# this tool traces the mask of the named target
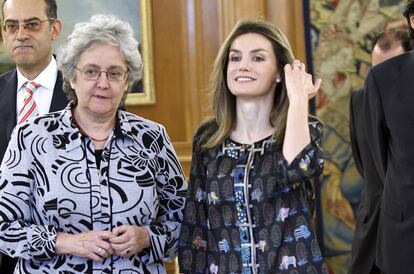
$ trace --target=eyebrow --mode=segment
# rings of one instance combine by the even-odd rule
[[[250,53],[254,53],[261,52],[261,51],[268,52],[267,50],[262,48],[258,48],[258,49],[251,50]],[[231,52],[241,53],[241,51],[237,49],[230,49],[230,53]]]
[[[87,67],[92,68],[90,67],[94,68],[101,69],[103,68],[98,65],[92,63],[88,63],[84,65],[83,64],[83,68]],[[107,68],[108,69],[120,69],[125,70],[123,66],[121,65],[112,65]]]
[[[24,19],[23,22],[29,22],[35,20],[41,20],[40,18],[36,17],[30,17],[32,18]],[[13,19],[7,19],[3,22],[7,23],[5,22],[19,22],[19,20]]]

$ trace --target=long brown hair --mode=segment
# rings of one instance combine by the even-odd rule
[[[237,23],[220,48],[214,63],[213,70],[211,75],[209,91],[212,95],[213,115],[202,127],[206,127],[199,137],[198,147],[202,150],[207,150],[218,146],[228,137],[236,122],[236,97],[228,90],[226,73],[229,60],[229,53],[230,47],[234,40],[241,35],[248,33],[256,33],[262,35],[270,41],[277,61],[276,65],[280,73],[281,82],[277,83],[276,87],[273,107],[270,116],[270,123],[275,127],[274,138],[283,144],[289,103],[286,90],[284,78],[284,68],[285,64],[291,63],[294,58],[290,45],[285,35],[274,25],[266,21],[257,19],[259,20],[242,20]]]

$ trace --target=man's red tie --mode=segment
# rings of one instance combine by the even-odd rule
[[[28,118],[37,116],[39,112],[35,101],[33,97],[34,92],[39,88],[38,84],[34,82],[27,82],[25,90],[25,95],[23,107],[19,111],[17,120],[19,124],[27,120]]]

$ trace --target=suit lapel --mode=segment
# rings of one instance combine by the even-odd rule
[[[54,88],[52,99],[49,112],[53,112],[58,111],[63,109],[67,106],[68,102],[66,95],[63,91],[63,82],[62,75],[60,71],[58,71],[56,82]]]
[[[14,128],[16,124],[16,115],[17,81],[17,73],[14,69],[10,74],[6,76],[5,84],[0,87],[2,89],[0,95],[1,93],[0,108],[0,115],[2,122],[1,124],[5,126],[5,128],[0,130],[5,133],[7,137],[7,140],[9,140],[11,133]]]

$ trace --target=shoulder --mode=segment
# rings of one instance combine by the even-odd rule
[[[351,93],[351,105],[355,103],[360,102],[363,100],[364,89],[365,88],[361,87],[355,90]]]
[[[312,115],[309,115],[308,117],[308,121],[310,132],[311,137],[312,139],[317,138],[321,138],[323,131],[323,125],[321,121],[319,119]]]
[[[163,147],[172,145],[172,143],[165,128],[162,124],[156,122],[142,117],[138,115],[121,110],[119,110],[120,114],[119,115],[119,126],[122,134],[131,138],[137,143],[142,144],[146,147],[155,149]],[[153,146],[154,143],[157,143],[157,146]]]
[[[218,125],[215,120],[216,119],[210,119],[204,122],[198,127],[193,136],[193,149],[195,149],[196,150],[200,148],[202,144],[206,142],[218,129]]]
[[[364,89],[365,88],[362,87],[358,88],[351,93],[351,97],[359,97],[363,95]]]
[[[119,110],[121,119],[120,120],[121,123],[128,123],[131,128],[131,129],[138,130],[158,130],[156,131],[164,130],[164,126],[161,124],[132,113],[123,110]]]
[[[317,127],[322,127],[323,124],[322,123],[316,116],[310,115],[309,114],[308,119],[309,126],[316,128]]]
[[[378,99],[385,103],[388,102],[389,98],[398,90],[402,88],[405,90],[409,87],[412,80],[412,72],[414,69],[414,52],[412,51],[388,59],[372,67],[367,75],[365,83],[365,95],[363,101],[366,102],[376,102]]]
[[[207,133],[208,135],[208,133],[212,134],[214,131],[218,129],[218,126],[215,120],[214,119],[210,119],[208,120],[203,122],[196,130],[193,136],[193,139],[197,139],[201,136]]]
[[[375,75],[382,76],[387,76],[383,78],[385,81],[389,81],[391,78],[399,76],[401,72],[407,71],[410,67],[411,71],[414,66],[414,51],[410,51],[400,55],[395,56],[380,63],[376,65],[371,69],[371,73]]]
[[[15,79],[17,84],[17,76],[16,69],[15,69],[8,71],[0,75],[0,86],[1,86],[13,79]]]
[[[34,129],[52,131],[52,129],[59,128],[63,126],[67,126],[69,120],[70,114],[70,109],[68,105],[66,108],[58,111],[51,112],[44,114],[38,116],[33,118],[30,118],[27,122],[33,130]]]
[[[67,123],[62,119],[65,114],[65,110],[40,115],[36,117],[30,118],[24,123],[16,125],[15,131],[22,135],[27,140],[31,140],[40,136],[46,139],[52,135],[61,134],[63,130],[63,128],[67,126]]]

